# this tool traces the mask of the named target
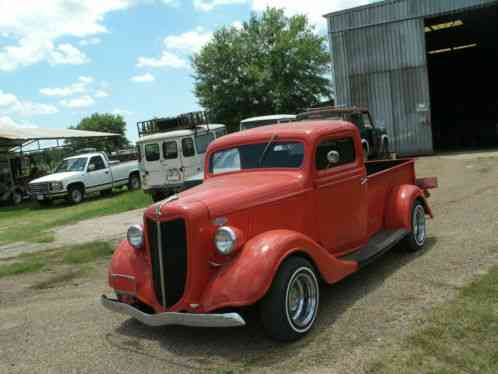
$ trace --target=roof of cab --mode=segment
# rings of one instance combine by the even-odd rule
[[[171,138],[194,135],[195,130],[189,129],[184,129],[180,130],[171,131],[160,133],[152,134],[154,135],[145,136],[137,140],[136,143],[141,143],[151,141],[156,141]],[[208,125],[201,125],[197,126],[199,130],[216,130],[221,128],[225,128],[225,125],[221,124],[210,124]]]
[[[335,132],[350,130],[357,131],[357,127],[348,122],[339,120],[315,120],[311,121],[306,121],[286,123],[274,125],[265,126],[234,133],[221,137],[211,144],[216,148],[222,148],[234,144],[243,144],[249,142],[260,140],[265,141],[269,139],[272,135],[277,134],[278,138],[298,138],[307,139],[311,141],[324,135]]]
[[[295,119],[297,115],[283,114],[277,114],[273,115],[270,115],[254,117],[248,118],[241,121],[241,124],[243,124],[251,122],[264,121],[270,120],[289,119]]]

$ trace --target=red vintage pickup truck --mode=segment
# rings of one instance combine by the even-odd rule
[[[361,139],[357,128],[349,122],[325,120],[267,126],[222,137],[209,145],[205,163],[205,183],[153,205],[145,211],[143,224],[129,227],[127,238],[115,251],[109,269],[109,284],[115,291],[117,299],[102,296],[101,301],[105,307],[113,311],[123,313],[151,326],[174,325],[224,327],[245,325],[241,312],[247,306],[258,304],[264,328],[273,339],[288,341],[298,339],[311,329],[317,316],[320,298],[319,282],[332,284],[355,272],[375,258],[398,244],[410,251],[421,250],[426,240],[426,216],[433,216],[426,200],[429,188],[436,187],[436,178],[416,179],[413,159],[364,162]]]

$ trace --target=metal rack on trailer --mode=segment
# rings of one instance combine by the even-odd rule
[[[183,129],[195,129],[201,125],[209,125],[210,121],[210,116],[208,112],[204,111],[198,111],[196,112],[192,112],[181,114],[175,117],[154,118],[150,120],[137,122],[137,129],[139,137],[141,138],[149,135]]]

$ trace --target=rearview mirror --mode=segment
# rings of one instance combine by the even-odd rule
[[[340,155],[338,151],[336,151],[332,150],[327,153],[327,160],[329,164],[335,165],[339,163],[340,159]]]
[[[95,170],[95,168],[96,168],[94,164],[89,164],[88,167],[87,171],[90,172]]]

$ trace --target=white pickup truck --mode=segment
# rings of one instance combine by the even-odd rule
[[[37,200],[41,205],[46,205],[50,204],[52,200],[63,198],[74,204],[80,203],[84,198],[86,193],[100,192],[101,196],[111,194],[112,188],[127,185],[130,190],[138,189],[141,185],[139,170],[137,161],[130,161],[122,163],[118,161],[110,161],[105,153],[95,152],[75,156],[64,159],[57,168],[54,173],[34,180],[29,183],[30,189],[33,199]]]

